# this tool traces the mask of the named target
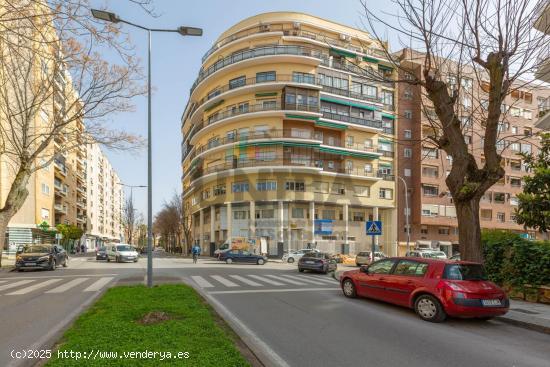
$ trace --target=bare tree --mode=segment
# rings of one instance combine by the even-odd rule
[[[9,190],[5,202],[0,204],[0,244],[4,244],[7,225],[15,213],[21,208],[28,196],[27,184],[33,173],[48,166],[58,156],[85,144],[101,144],[113,149],[128,149],[140,146],[140,139],[122,131],[116,131],[106,127],[105,122],[114,112],[131,110],[130,99],[144,91],[138,86],[141,76],[128,39],[115,25],[98,23],[91,18],[87,0],[50,1],[28,0],[0,0],[0,156],[4,165],[10,170]],[[115,61],[107,62],[100,50],[105,44],[115,50]],[[135,1],[145,7],[149,2],[145,0]]]
[[[122,215],[122,219],[127,243],[134,244],[134,234],[136,230],[136,224],[137,220],[136,209],[134,205],[133,194],[132,192],[126,199],[123,208]]]
[[[435,148],[443,150],[454,161],[446,182],[456,207],[461,255],[464,260],[483,261],[479,209],[479,202],[484,193],[504,176],[504,170],[501,166],[502,157],[496,145],[499,140],[499,122],[505,118],[509,108],[502,113],[501,109],[506,96],[519,88],[534,85],[532,74],[542,56],[548,52],[549,45],[543,34],[536,32],[532,27],[548,1],[513,0],[391,0],[399,12],[393,15],[372,13],[367,0],[361,0],[364,12],[364,24],[379,41],[386,56],[403,77],[396,82],[406,85],[421,86],[426,104],[431,113],[426,114],[432,130],[429,140]],[[484,162],[477,162],[465,139],[465,128],[461,121],[465,107],[463,103],[465,99],[487,100],[484,107],[472,112],[473,130],[483,138],[483,148]],[[404,53],[400,59],[392,54],[376,28],[380,25],[398,33],[403,46],[415,48],[421,52],[422,64],[421,71],[417,73],[406,67],[408,57],[419,57],[417,52]],[[477,93],[461,83],[463,75],[468,75],[484,87]],[[381,77],[382,82],[391,81]]]

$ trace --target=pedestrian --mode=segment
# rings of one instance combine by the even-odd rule
[[[196,264],[201,250],[199,245],[197,243],[193,246],[192,250],[193,258],[193,263]]]

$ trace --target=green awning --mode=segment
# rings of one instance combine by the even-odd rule
[[[265,92],[261,93],[256,93],[255,96],[258,97],[262,97],[277,96],[278,94],[278,92]]]
[[[371,57],[364,56],[362,59],[364,60],[362,61],[365,61],[373,63],[379,63],[379,60]]]
[[[332,48],[330,48],[330,52],[331,52],[334,54],[346,57],[356,57],[357,55],[355,53],[348,51]]]
[[[381,116],[384,117],[391,119],[395,119],[395,116],[390,114],[384,113],[382,113]]]
[[[385,65],[379,64],[378,67],[379,69],[386,70],[392,72],[393,70],[393,68]]]
[[[346,127],[348,126],[344,125],[330,122],[320,121],[316,121],[315,124],[317,126],[333,128],[341,130],[344,130],[348,128]]]
[[[268,146],[279,145],[282,143],[279,141],[271,141],[267,142],[249,142],[251,143],[245,142],[239,143],[239,148],[255,147],[264,146]]]
[[[380,162],[379,165],[381,167],[393,167],[393,165],[392,164]]]
[[[387,143],[393,144],[393,141],[381,138],[380,139],[379,137],[378,142]]]
[[[296,147],[308,147],[313,148],[318,147],[320,143],[304,143],[286,142],[282,142],[283,146]]]
[[[366,153],[356,152],[351,152],[347,151],[342,148],[342,149],[331,147],[319,147],[319,152],[335,154],[343,156],[347,156],[361,158],[378,158],[378,156],[365,152]]]
[[[223,103],[224,103],[224,100],[223,99],[205,108],[204,111],[205,112],[209,111],[215,108],[216,107],[217,107]]]
[[[321,96],[320,99],[321,101],[330,102],[342,105],[351,106],[367,110],[375,111],[379,110],[376,107],[360,104],[356,102],[348,101],[341,100],[324,96]]]
[[[316,121],[320,118],[316,116],[310,116],[291,114],[285,114],[286,119],[287,118],[296,119],[311,120]]]

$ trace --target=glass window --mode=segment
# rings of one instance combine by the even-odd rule
[[[246,76],[241,76],[230,80],[229,83],[229,89],[232,89],[240,87],[245,85],[246,83]]]
[[[369,274],[389,274],[394,264],[394,260],[386,259],[388,260],[383,260],[376,262],[369,266],[368,271]]]
[[[304,218],[304,208],[292,208],[292,217],[295,218]]]
[[[445,266],[443,278],[451,280],[487,280],[486,274],[482,265],[476,264],[449,264]]]
[[[421,263],[416,261],[408,260],[400,260],[395,269],[393,274],[397,275],[412,276],[423,276],[429,266],[425,263]]]
[[[267,72],[260,72],[256,74],[256,82],[258,83],[271,81],[275,81],[276,79],[276,72],[274,71],[271,71]]]

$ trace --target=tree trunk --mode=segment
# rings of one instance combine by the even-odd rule
[[[480,207],[479,203],[480,199],[475,197],[466,201],[457,201],[455,204],[458,223],[459,235],[459,243],[461,258],[463,260],[478,262],[482,263],[484,262],[481,244],[481,233],[479,209]]]

